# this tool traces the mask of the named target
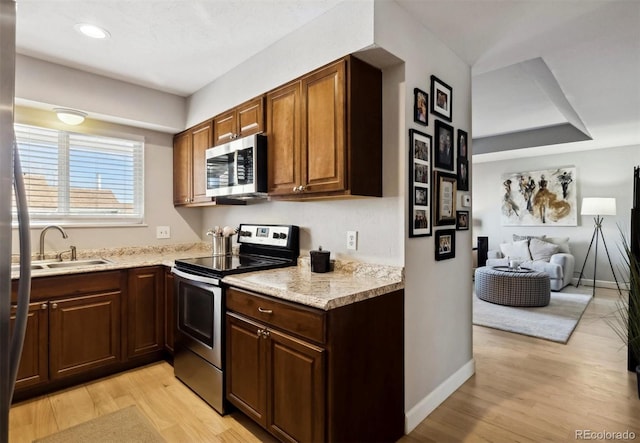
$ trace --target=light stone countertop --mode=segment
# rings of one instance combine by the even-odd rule
[[[300,258],[298,266],[231,275],[222,279],[223,283],[236,287],[325,310],[329,310],[398,290],[404,288],[403,269],[399,267],[393,267],[352,262],[337,262],[333,272],[323,273],[312,273],[308,264],[309,260],[305,258]]]
[[[334,262],[334,271],[326,273],[311,273],[308,255],[298,259],[298,266],[231,275],[223,278],[222,282],[228,285],[321,309],[328,310],[378,296],[404,288],[404,269],[400,267],[368,264],[364,263],[338,260]],[[211,253],[210,243],[195,243],[178,245],[146,247],[134,247],[78,251],[78,260],[104,258],[110,263],[78,267],[34,270],[31,277],[34,278],[160,265],[172,267],[175,259],[205,256]],[[13,280],[19,278],[19,274],[15,269],[12,273]]]

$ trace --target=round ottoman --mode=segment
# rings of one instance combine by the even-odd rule
[[[546,273],[523,269],[519,270],[510,270],[506,267],[487,267],[476,268],[475,275],[475,291],[478,298],[485,301],[497,304],[511,306],[537,307],[549,305],[550,297],[550,279]]]

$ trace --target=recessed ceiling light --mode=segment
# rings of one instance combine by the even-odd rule
[[[75,29],[82,34],[88,37],[96,39],[105,39],[110,37],[110,33],[106,30],[98,26],[84,23],[74,25],[74,29]]]

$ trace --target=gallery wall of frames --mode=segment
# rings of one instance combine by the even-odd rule
[[[453,88],[433,74],[430,79],[429,93],[419,88],[414,88],[414,122],[422,128],[409,128],[409,237],[435,236],[435,260],[443,260],[455,257],[455,241],[456,231],[469,229],[470,219],[469,182],[468,134],[464,129],[455,128],[452,120]],[[462,201],[463,208],[457,209],[457,199],[460,192],[464,193]],[[433,124],[433,135],[428,134],[430,114]]]

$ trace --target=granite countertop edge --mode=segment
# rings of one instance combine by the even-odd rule
[[[333,272],[320,274],[310,273],[309,257],[300,257],[297,266],[225,276],[221,281],[225,284],[252,291],[323,310],[330,310],[398,290],[404,288],[404,267],[380,265],[346,260],[333,260]],[[160,265],[171,267],[176,259],[205,256],[211,252],[209,243],[194,243],[164,247],[134,247],[78,251],[78,260],[101,258],[110,261],[104,264],[90,265],[77,268],[59,268],[32,272],[32,278],[47,277]],[[12,275],[13,280],[19,278],[19,273],[14,271]]]

